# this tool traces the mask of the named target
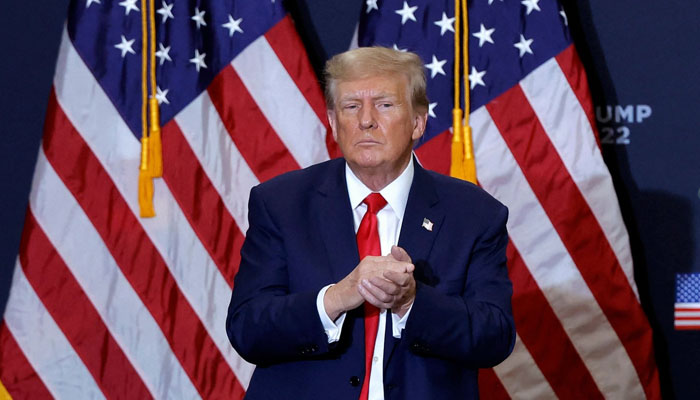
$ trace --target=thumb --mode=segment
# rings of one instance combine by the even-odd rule
[[[410,257],[406,251],[402,248],[398,246],[394,245],[391,249],[391,254],[395,260],[403,262],[413,263]]]

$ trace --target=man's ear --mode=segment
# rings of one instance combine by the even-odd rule
[[[331,128],[334,140],[337,142],[337,124],[336,115],[334,110],[328,110],[327,112],[327,116],[329,124]]]
[[[423,113],[417,112],[414,117],[414,123],[412,135],[412,140],[416,140],[422,137],[424,133],[426,127],[428,115],[427,112]]]

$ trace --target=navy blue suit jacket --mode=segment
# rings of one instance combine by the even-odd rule
[[[362,307],[348,312],[339,342],[329,344],[317,312],[316,297],[322,286],[339,281],[354,269],[359,262],[351,208],[348,197],[343,159],[335,159],[306,169],[287,173],[253,188],[250,195],[249,210],[250,225],[241,253],[242,257],[228,313],[227,332],[233,346],[243,358],[257,365],[247,392],[248,399],[358,399],[364,375],[364,333]],[[385,399],[466,399],[478,397],[477,380],[478,368],[493,366],[506,358],[513,349],[515,331],[511,309],[512,287],[507,274],[505,249],[507,209],[476,185],[424,170],[417,163],[399,238],[399,245],[407,251],[415,265],[416,297],[401,338],[394,339],[388,317],[384,359]],[[432,232],[423,227],[424,217],[433,222]]]

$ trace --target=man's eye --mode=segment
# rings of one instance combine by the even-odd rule
[[[379,106],[381,108],[389,108],[393,106],[393,104],[391,103],[380,103]]]
[[[347,104],[349,105],[345,105],[344,108],[349,110],[353,110],[358,108],[358,105],[354,104]]]

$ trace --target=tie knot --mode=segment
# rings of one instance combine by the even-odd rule
[[[375,214],[383,208],[387,203],[387,202],[380,193],[372,193],[366,197],[362,202],[367,205],[369,213]]]

